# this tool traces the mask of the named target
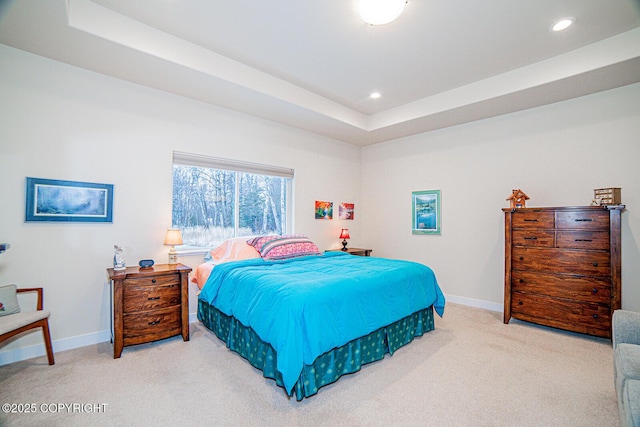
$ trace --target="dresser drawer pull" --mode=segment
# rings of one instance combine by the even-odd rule
[[[155,284],[156,283],[156,279],[152,279],[151,282]]]
[[[574,220],[576,221],[574,222],[592,222],[592,219],[590,218],[578,218]]]
[[[597,288],[593,288],[592,291],[595,295],[598,291],[598,289]]]
[[[152,321],[154,322],[150,322],[147,324],[151,326],[159,324],[161,322],[159,321]]]
[[[158,297],[149,297],[148,300],[150,301],[154,300],[158,300],[162,297],[156,296]]]
[[[524,240],[537,240],[537,237],[524,237]]]
[[[598,319],[599,315],[598,317],[598,314],[593,314],[593,318],[596,319]]]
[[[524,219],[524,222],[538,222],[538,219]]]
[[[597,267],[599,265],[597,264],[599,263],[595,262],[594,261],[593,266]]]
[[[524,279],[519,279],[519,283],[524,283],[525,282]]]
[[[521,260],[524,260],[524,257],[520,256],[519,259],[519,260],[523,261]]]
[[[575,242],[592,242],[592,239],[575,239]]]

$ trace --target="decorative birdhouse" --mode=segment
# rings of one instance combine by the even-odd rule
[[[529,198],[522,190],[518,189],[513,189],[511,195],[505,200],[510,201],[510,208],[522,208],[526,207],[526,202]]]

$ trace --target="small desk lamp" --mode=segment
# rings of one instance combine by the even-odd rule
[[[349,232],[347,228],[343,228],[339,237],[341,239],[343,239],[342,244],[343,246],[342,251],[347,251],[347,240],[345,239],[350,239],[350,237]]]
[[[172,247],[169,251],[169,264],[177,264],[177,253],[175,249],[175,245],[182,245],[183,243],[181,232],[179,228],[169,228],[166,233],[164,241],[164,245],[168,245]]]

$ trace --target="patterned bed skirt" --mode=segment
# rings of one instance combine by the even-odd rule
[[[298,401],[317,393],[322,386],[335,382],[343,375],[359,371],[363,365],[382,359],[386,353],[392,354],[401,347],[411,342],[414,338],[434,329],[433,307],[428,307],[389,325],[321,355],[310,365],[305,365],[299,378],[292,391]],[[198,319],[231,349],[249,361],[251,365],[263,372],[264,377],[274,379],[277,385],[284,388],[281,374],[277,370],[277,354],[271,345],[261,340],[254,330],[245,326],[232,316],[228,316],[202,300],[198,300]]]

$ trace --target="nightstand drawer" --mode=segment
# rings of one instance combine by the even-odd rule
[[[123,315],[124,329],[124,345],[135,344],[157,340],[180,334],[181,329],[180,306],[155,310]]]
[[[125,289],[130,286],[142,287],[143,286],[158,286],[172,284],[180,285],[180,276],[175,274],[168,274],[150,277],[144,277],[126,278],[123,282]]]
[[[129,313],[143,310],[147,310],[172,306],[179,305],[181,301],[180,298],[180,286],[178,282],[173,284],[151,286],[125,286],[123,292],[123,309],[124,313]]]

